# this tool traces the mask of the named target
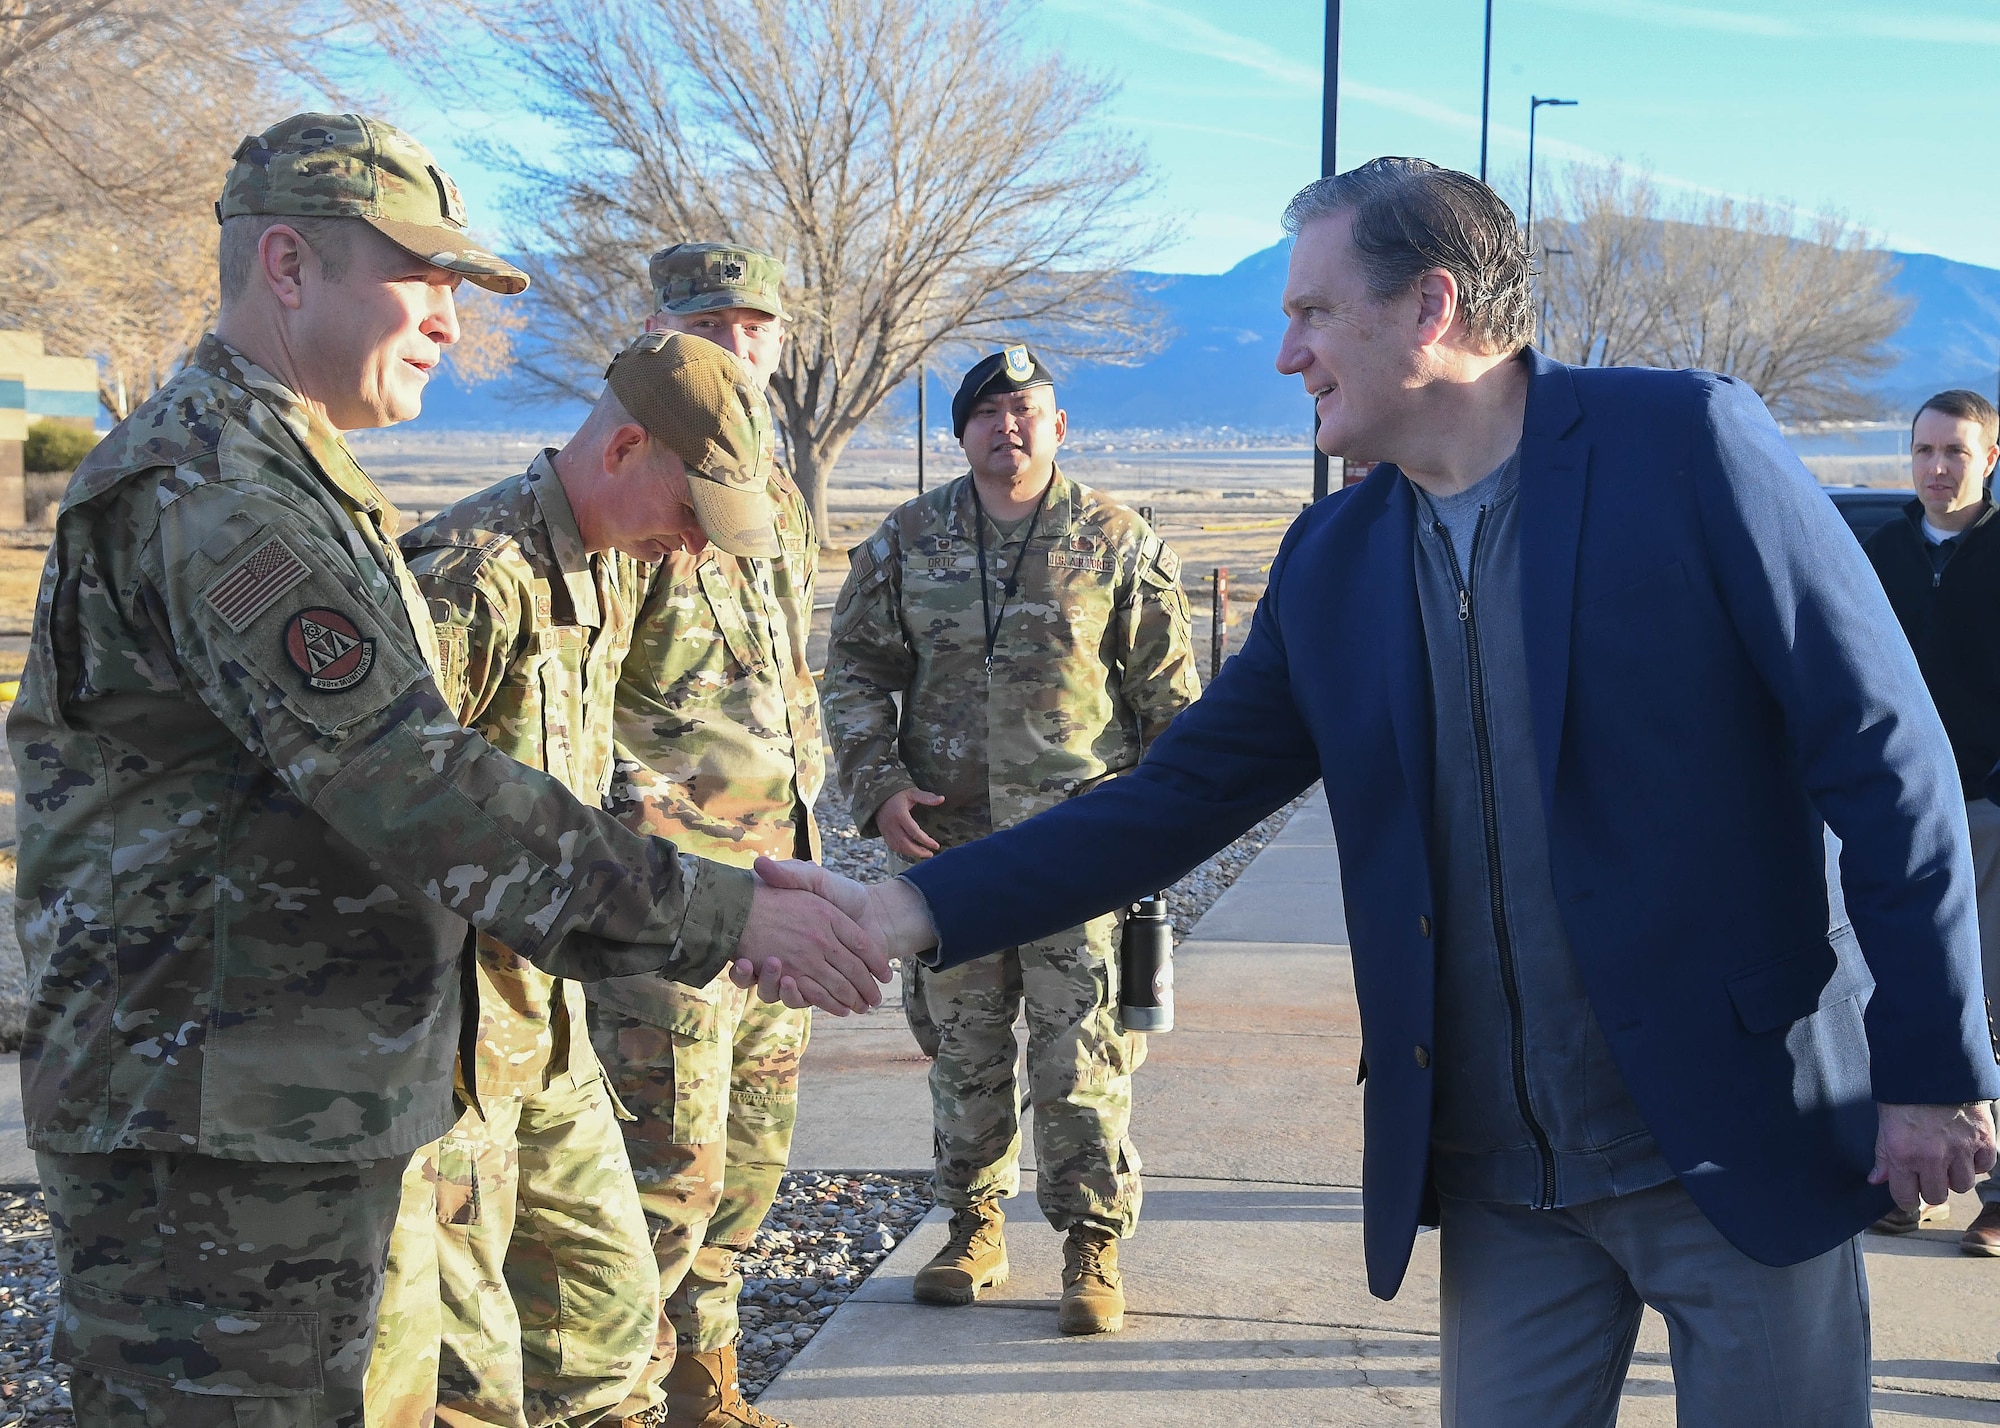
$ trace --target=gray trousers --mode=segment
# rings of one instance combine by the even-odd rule
[[[1723,1239],[1677,1182],[1670,1183],[1557,1211],[1445,1198],[1442,1202],[1442,1421],[1446,1428],[1591,1428],[1614,1424],[1644,1305],[1657,1309],[1668,1322],[1680,1428],[1852,1428],[1870,1423],[1869,1299],[1861,1253],[1853,1240],[1802,1264],[1777,1269],[1757,1264]]]

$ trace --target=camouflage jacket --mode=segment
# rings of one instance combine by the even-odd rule
[[[437,623],[439,689],[456,717],[510,757],[557,777],[580,799],[595,806],[605,795],[611,772],[613,702],[647,568],[623,554],[588,555],[550,451],[543,451],[526,472],[458,502],[400,538],[401,549]],[[479,1093],[524,1094],[542,1090],[553,1075],[587,1073],[595,1063],[583,1022],[584,1009],[579,984],[550,977],[491,936],[480,934],[477,949],[479,1017],[474,1085]]]
[[[1135,766],[1144,747],[1198,692],[1187,605],[1178,583],[1179,560],[1132,510],[1063,476],[1058,469],[1026,556],[975,507],[970,474],[899,507],[850,557],[850,569],[836,606],[823,703],[839,774],[861,833],[877,835],[876,814],[889,796],[913,785],[945,796],[943,805],[914,809],[921,827],[949,846],[1019,822],[1105,777]],[[988,662],[976,534],[985,519],[989,605],[1000,629]],[[1019,588],[1002,613],[1003,587],[1018,557],[1022,562]]]
[[[409,1153],[452,1121],[451,1070],[460,1016],[459,970],[467,920],[556,974],[592,977],[660,970],[705,983],[727,961],[747,916],[752,878],[636,836],[458,725],[431,680],[437,640],[426,608],[391,538],[396,515],[332,431],[272,376],[211,336],[184,369],[99,445],[69,484],[43,574],[27,668],[8,728],[23,804],[16,914],[33,991],[21,1062],[31,1143],[53,1151],[151,1150],[282,1161],[351,1161]]]
[[[821,841],[811,808],[825,777],[818,694],[807,661],[818,550],[808,508],[797,488],[782,473],[773,484],[783,553],[770,559],[730,556],[712,547],[698,557],[676,552],[656,568],[619,681],[616,712],[617,754],[611,809],[630,826],[722,862],[748,867],[758,855],[819,858]],[[589,996],[644,1018],[678,1014],[695,991],[627,977],[590,988]]]

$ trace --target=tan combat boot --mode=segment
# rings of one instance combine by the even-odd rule
[[[717,1350],[696,1353],[683,1346],[662,1386],[666,1399],[653,1422],[660,1428],[790,1428],[784,1422],[764,1413],[744,1399],[738,1386],[736,1349],[733,1343]]]
[[[912,1292],[915,1299],[929,1304],[959,1306],[973,1303],[982,1289],[1004,1285],[1010,1272],[1003,1235],[1004,1216],[997,1201],[989,1199],[953,1213],[947,1244],[915,1275]]]
[[[1075,1335],[1118,1332],[1122,1327],[1125,1304],[1118,1262],[1118,1241],[1115,1233],[1097,1226],[1079,1224],[1070,1228],[1064,1252],[1063,1294],[1059,1310],[1058,1327],[1063,1333]]]

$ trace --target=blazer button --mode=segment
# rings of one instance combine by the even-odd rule
[[[1428,939],[1431,935],[1431,921],[1427,915],[1420,915],[1418,925],[1420,936]]]
[[[1414,1048],[1414,1058],[1417,1066],[1421,1069],[1427,1069],[1430,1063],[1430,1054],[1424,1046],[1419,1045]]]

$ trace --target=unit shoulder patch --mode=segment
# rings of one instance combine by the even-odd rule
[[[1181,560],[1174,551],[1155,536],[1146,542],[1147,549],[1142,551],[1140,577],[1149,583],[1164,588],[1177,586],[1181,569]]]
[[[310,569],[280,537],[273,534],[227,571],[203,597],[232,633],[240,633],[285,593],[309,577]]]
[[[334,692],[353,688],[367,678],[375,663],[375,640],[363,635],[352,619],[341,612],[323,607],[311,607],[294,612],[285,626],[283,641],[286,657],[304,677],[307,687],[324,692]]]

